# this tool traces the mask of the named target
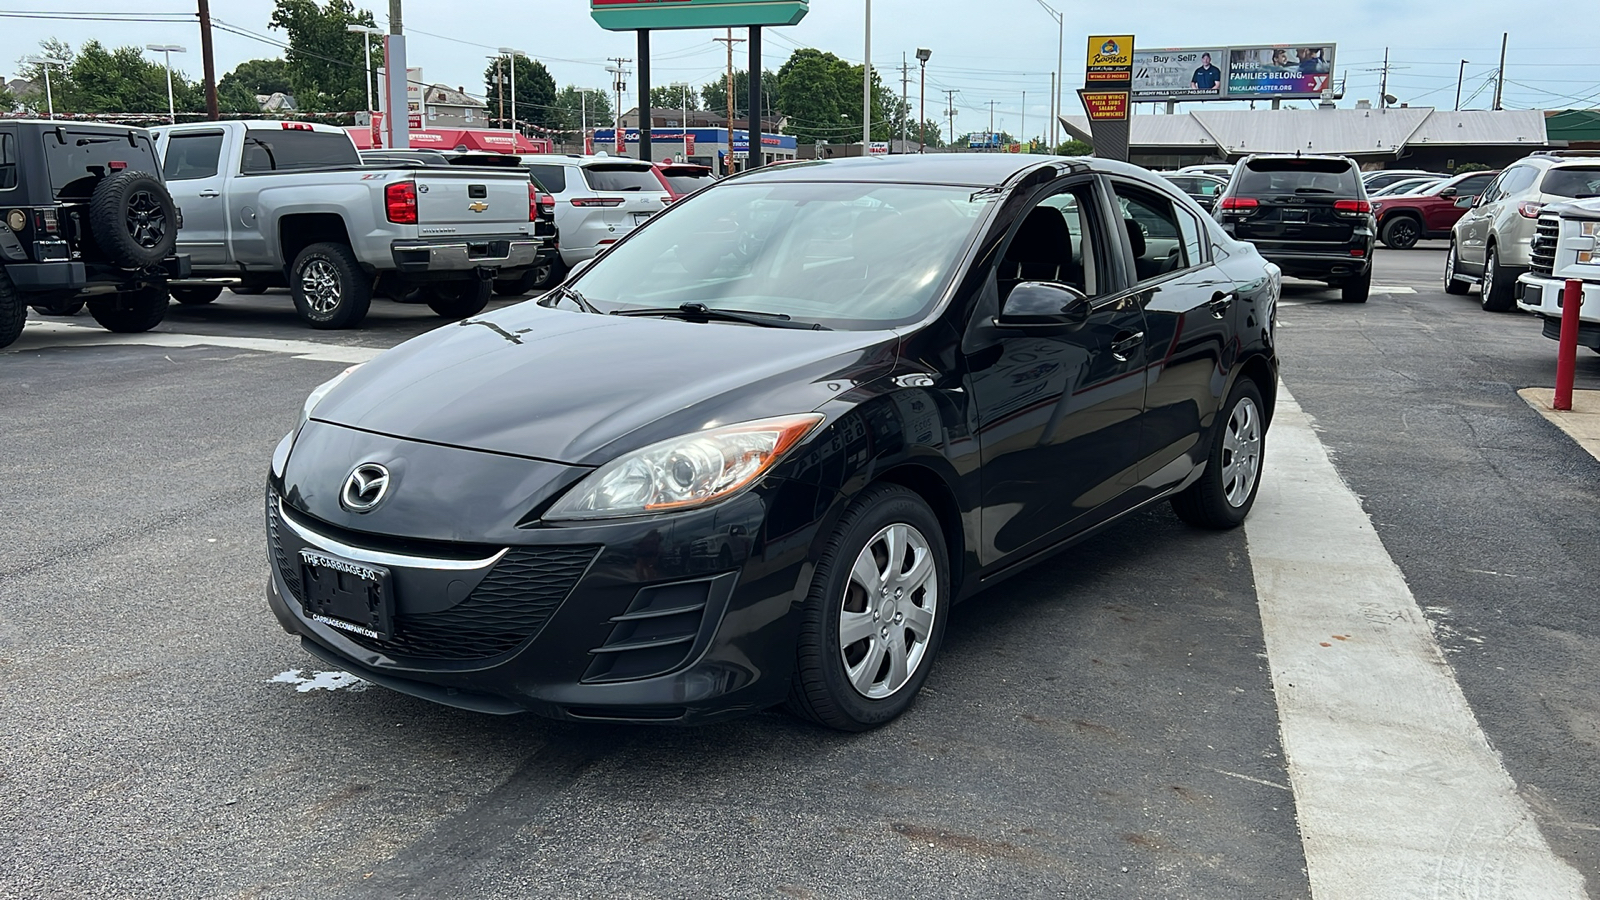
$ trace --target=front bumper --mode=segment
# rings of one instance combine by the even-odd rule
[[[508,546],[451,544],[362,535],[313,519],[268,490],[266,517],[270,569],[267,602],[281,625],[321,659],[385,687],[443,704],[494,714],[528,711],[560,719],[695,723],[743,714],[780,703],[788,691],[798,630],[794,612],[809,572],[802,553],[766,560],[757,545],[769,504],[780,500],[786,485],[767,485],[717,507],[650,519],[527,529],[524,543]],[[385,642],[313,620],[303,605],[299,555],[303,548],[388,569],[394,591],[394,636]],[[703,550],[710,542],[730,549],[711,558]]]
[[[541,251],[549,246],[551,240],[528,236],[512,236],[458,237],[395,241],[390,246],[396,269],[410,275],[444,272],[466,272],[482,269],[511,269],[531,266],[538,260]]]
[[[1518,309],[1541,316],[1544,320],[1544,333],[1547,338],[1558,339],[1563,308],[1563,293],[1565,284],[1563,280],[1532,274],[1524,274],[1519,277],[1515,290]],[[1600,351],[1600,283],[1582,282],[1582,303],[1579,316],[1579,343]]]

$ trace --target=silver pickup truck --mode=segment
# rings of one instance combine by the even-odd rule
[[[326,125],[276,121],[229,121],[152,128],[170,192],[184,214],[177,250],[190,256],[195,278],[238,278],[240,293],[258,293],[272,286],[289,286],[300,318],[313,328],[353,328],[364,319],[374,292],[399,300],[421,300],[445,318],[463,318],[482,310],[491,294],[494,280],[533,266],[550,238],[535,236],[536,212],[527,173],[514,169],[363,166],[355,145],[342,129]],[[173,284],[170,292],[182,304],[205,304],[220,296],[220,283]]]

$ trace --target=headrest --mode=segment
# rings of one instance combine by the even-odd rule
[[[1071,260],[1071,236],[1065,218],[1059,209],[1049,206],[1037,206],[1029,212],[1006,253],[1006,260],[1014,263],[1059,266]]]
[[[1134,219],[1129,218],[1124,220],[1133,256],[1141,259],[1146,253],[1146,243],[1144,231],[1139,222]]]

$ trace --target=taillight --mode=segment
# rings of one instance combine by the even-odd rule
[[[389,222],[399,224],[416,224],[418,220],[417,193],[415,183],[411,181],[403,181],[386,185],[385,192],[386,214]]]
[[[556,204],[555,198],[551,195],[547,194],[541,194],[540,201],[544,211],[553,218]]]
[[[1362,200],[1337,200],[1334,205],[1334,210],[1339,213],[1368,214],[1372,212],[1372,206],[1368,201]]]
[[[53,235],[57,234],[59,230],[59,223],[56,209],[52,208],[35,210],[35,228],[43,233]]]
[[[597,197],[593,198],[574,198],[570,201],[574,207],[599,207],[608,208],[621,206],[624,201],[622,198],[604,198]]]
[[[542,195],[538,188],[530,184],[528,188],[528,222],[534,222],[538,220],[542,201]]]
[[[1537,219],[1540,215],[1542,210],[1543,204],[1525,201],[1518,204],[1518,211],[1521,216],[1532,219]]]
[[[1259,202],[1257,199],[1248,197],[1230,197],[1222,199],[1221,208],[1225,210],[1232,210],[1255,209],[1259,207]]]
[[[281,122],[280,126],[282,130],[313,131],[314,129],[312,125],[308,123],[290,122]]]

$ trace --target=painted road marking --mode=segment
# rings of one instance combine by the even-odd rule
[[[1342,482],[1307,417],[1287,392],[1279,390],[1261,493],[1246,529],[1290,778],[1294,790],[1312,891],[1316,900],[1368,900],[1380,897],[1433,898],[1496,897],[1585,898],[1583,877],[1552,852],[1496,752],[1491,748],[1397,566],[1387,553],[1354,493]]]
[[[148,332],[137,334],[115,334],[98,328],[56,322],[28,320],[21,337],[8,350],[12,351],[59,347],[100,346],[147,346],[173,348],[212,346],[282,354],[305,360],[353,363],[367,362],[381,353],[383,349],[297,340],[185,334],[165,332]]]

